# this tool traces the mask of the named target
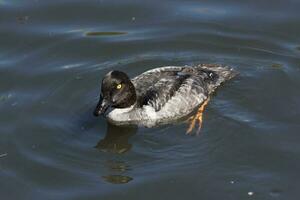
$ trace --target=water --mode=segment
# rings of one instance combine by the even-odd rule
[[[300,123],[300,22],[300,2],[295,0],[253,1],[248,0],[242,1],[170,1],[136,1],[132,0],[114,1],[77,1],[0,0],[0,160],[0,199],[64,199],[252,199],[298,199],[300,195],[299,189]],[[187,123],[182,123],[149,129],[129,127],[125,128],[109,126],[103,118],[93,118],[92,112],[97,100],[101,79],[109,70],[116,69],[125,71],[132,77],[146,70],[165,65],[183,65],[197,63],[220,63],[232,66],[241,73],[238,77],[224,85],[212,98],[205,112],[203,128],[199,136],[186,136]]]

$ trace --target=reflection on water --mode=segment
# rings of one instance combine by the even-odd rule
[[[98,149],[105,152],[109,152],[121,154],[126,152],[130,150],[133,144],[129,144],[129,138],[135,134],[137,130],[137,126],[116,126],[108,122],[107,123],[107,129],[105,137],[99,141],[96,147]]]
[[[105,137],[99,141],[95,148],[96,148],[104,152],[108,152],[116,154],[122,154],[128,152],[132,148],[132,144],[129,143],[129,138],[134,135],[137,131],[137,126],[117,126],[107,122],[107,129]],[[127,183],[134,178],[127,176],[123,174],[130,170],[130,166],[123,161],[115,160],[109,160],[106,162],[106,166],[111,174],[102,176],[103,180],[110,183],[119,184]]]
[[[124,174],[130,170],[130,166],[123,161],[118,161],[108,160],[106,164],[107,169],[108,167],[109,173],[110,174],[102,176],[103,180],[110,183],[117,184],[122,184],[127,183],[133,179],[132,177],[125,175]]]

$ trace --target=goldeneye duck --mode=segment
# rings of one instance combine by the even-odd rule
[[[94,112],[95,116],[106,113],[108,108],[112,108],[105,115],[110,122],[117,125],[123,125],[128,124],[140,125],[150,127],[160,124],[165,124],[186,117],[202,105],[203,106],[208,99],[210,94],[223,82],[232,78],[237,74],[231,67],[214,64],[202,64],[195,66],[169,66],[157,68],[147,71],[131,79],[124,72],[118,71],[112,71],[106,74],[102,81],[100,99]]]

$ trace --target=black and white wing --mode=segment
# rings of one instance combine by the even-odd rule
[[[188,99],[190,98],[190,93],[197,94],[207,94],[206,89],[201,77],[197,77],[193,68],[187,67],[163,67],[148,71],[133,79],[132,81],[136,88],[137,95],[138,99],[138,106],[141,107],[144,105],[149,105],[155,109],[155,111],[160,111],[164,105],[166,105],[169,100],[176,95],[180,94]]]

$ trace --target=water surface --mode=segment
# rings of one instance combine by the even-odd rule
[[[2,0],[0,6],[0,193],[1,199],[64,199],[251,199],[299,199],[300,134],[300,38],[300,2],[295,0],[253,1],[214,0],[210,1],[189,0],[139,1],[134,0],[112,1],[104,0],[76,1]],[[185,134],[188,124],[182,123],[154,128],[116,127],[110,125],[102,118],[94,118],[91,113],[96,103],[102,77],[109,71],[115,69],[125,71],[132,77],[146,70],[165,65],[190,65],[200,63],[216,63],[230,65],[240,72],[239,76],[226,84],[213,95],[204,115],[205,120],[200,136],[189,136]]]

